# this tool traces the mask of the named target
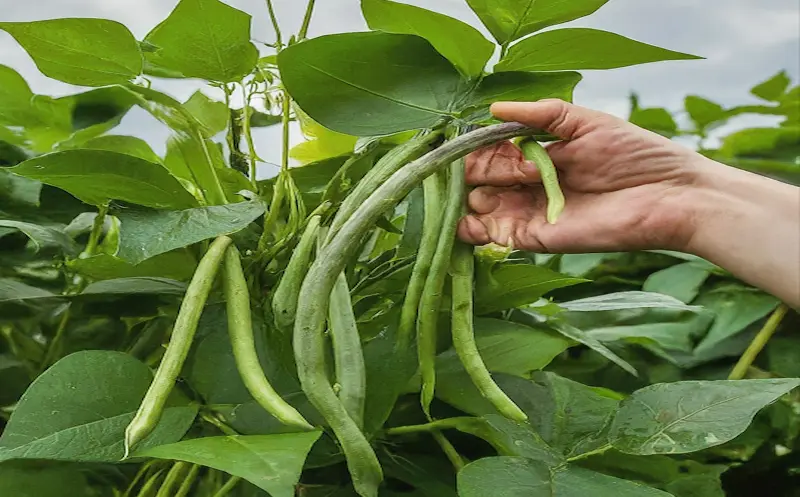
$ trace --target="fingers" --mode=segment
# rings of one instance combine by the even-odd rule
[[[518,122],[534,128],[542,129],[564,140],[574,140],[599,127],[619,124],[621,120],[608,114],[585,108],[558,99],[546,99],[535,102],[499,102],[492,105],[491,110],[494,116],[502,120]]]
[[[518,147],[509,141],[503,141],[491,146],[483,148],[467,156],[466,163],[466,180],[469,185],[477,185],[508,186],[517,185],[532,185],[540,182],[541,178],[538,170],[532,162],[525,160],[521,151]]]
[[[530,243],[526,240],[526,226],[533,220],[543,223],[546,201],[542,187],[524,188],[504,188],[484,186],[473,190],[468,197],[468,203],[472,213],[462,219],[459,225],[459,237],[466,242],[480,245],[492,242],[507,246],[524,247]]]

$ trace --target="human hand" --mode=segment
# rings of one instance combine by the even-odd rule
[[[468,203],[472,212],[461,221],[458,234],[464,241],[479,245],[492,242],[520,249],[548,253],[576,253],[655,249],[682,250],[693,235],[692,205],[686,198],[706,158],[667,139],[616,117],[557,100],[544,100],[533,103],[498,103],[492,106],[493,115],[503,120],[514,121],[545,130],[563,140],[546,148],[557,168],[560,182],[566,198],[566,207],[556,224],[547,224],[545,216],[547,202],[539,174],[534,164],[524,160],[521,151],[512,142],[504,142],[475,152],[467,158],[466,177],[467,183],[478,187],[470,193]]]

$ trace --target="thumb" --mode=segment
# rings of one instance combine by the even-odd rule
[[[578,106],[559,99],[547,99],[534,102],[497,102],[491,106],[491,113],[500,120],[518,122],[537,129],[542,129],[563,140],[573,140],[601,127],[620,124],[621,120],[608,114]]]

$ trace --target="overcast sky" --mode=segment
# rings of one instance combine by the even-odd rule
[[[612,0],[598,12],[571,25],[609,30],[645,42],[702,56],[707,60],[667,62],[609,71],[588,71],[576,94],[577,103],[625,117],[629,90],[637,90],[645,106],[665,106],[673,109],[680,108],[683,97],[689,93],[705,96],[724,104],[746,103],[748,88],[784,68],[796,82],[800,75],[800,0]],[[63,17],[101,17],[123,22],[140,39],[173,9],[178,0],[1,0],[0,21],[24,21]],[[366,29],[357,0],[317,0],[317,8],[310,32],[311,36]],[[0,63],[13,67],[25,75],[34,92],[60,96],[79,89],[42,76],[24,51],[5,32],[0,32]],[[128,116],[115,133],[135,134],[148,139],[159,153],[163,150],[164,129],[140,110]],[[272,41],[273,37],[264,0],[224,0],[229,4],[253,15],[253,41]],[[489,36],[463,0],[402,0],[407,3],[439,11],[468,22]],[[304,0],[274,0],[285,32],[297,31],[305,5]],[[154,86],[180,99],[188,98],[203,83],[195,81],[160,81]],[[276,132],[262,130],[257,137],[261,155],[267,161],[278,162],[279,152],[272,144]],[[753,125],[758,121],[740,122],[732,126]]]

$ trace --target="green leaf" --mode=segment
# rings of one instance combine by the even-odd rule
[[[782,145],[795,145],[800,143],[800,126],[789,126],[785,127],[763,128],[751,128],[737,131],[724,138],[720,151],[724,155],[728,157],[744,156],[770,152]]]
[[[48,248],[58,248],[62,250],[68,255],[76,255],[80,250],[75,242],[62,231],[53,227],[48,227],[30,223],[8,220],[0,220],[0,228],[7,228],[21,232],[29,238],[35,251],[37,251]]]
[[[494,44],[485,39],[481,33],[471,26],[451,17],[418,7],[386,0],[361,0],[362,12],[369,26],[373,30],[402,34],[418,35],[428,40],[435,49],[453,63],[465,77],[476,77],[482,74],[485,66],[495,49]]]
[[[672,309],[684,311],[701,311],[700,307],[687,305],[679,300],[667,295],[642,291],[629,291],[604,294],[593,297],[559,303],[559,306],[571,312],[592,312],[629,309],[644,309],[649,308]]]
[[[619,411],[613,421],[609,437],[614,447],[623,452],[640,455],[659,454],[679,454],[698,451],[730,441],[745,430],[759,411],[800,385],[800,379],[770,379],[765,380],[715,381],[691,381],[653,385],[634,392],[630,397],[622,401]]]
[[[225,103],[211,99],[198,90],[183,104],[184,108],[194,116],[202,125],[206,132],[205,136],[208,137],[214,136],[227,128],[230,117],[230,111]]]
[[[558,331],[567,337],[588,347],[615,364],[633,376],[638,376],[637,370],[629,363],[620,357],[597,339],[587,334],[582,330],[565,322],[553,321],[550,324]]]
[[[749,288],[736,286],[716,290],[705,293],[699,297],[696,303],[714,312],[716,316],[713,324],[696,348],[698,354],[712,352],[718,344],[726,339],[735,335],[771,312],[778,306],[779,302],[775,297]]]
[[[669,50],[643,43],[609,32],[585,28],[566,28],[546,32],[526,39],[512,46],[507,55],[496,67],[496,71],[552,71],[606,69],[618,68],[666,60],[689,60],[701,58],[696,56]]]
[[[105,280],[122,278],[145,277],[162,277],[182,281],[190,279],[196,269],[197,261],[188,251],[176,250],[155,256],[135,265],[109,254],[98,254],[88,258],[70,260],[66,263],[70,269],[93,280]]]
[[[589,496],[606,497],[669,497],[673,495],[633,481],[620,479],[576,466],[571,465],[559,470],[555,471],[553,475],[554,495],[558,497],[585,497]]]
[[[663,108],[649,108],[645,109],[637,109],[632,112],[629,118],[630,122],[644,128],[670,138],[675,136],[678,132],[678,126],[670,112]]]
[[[61,297],[49,291],[36,287],[27,284],[10,278],[0,278],[0,303],[20,303],[39,300],[49,301],[57,299]]]
[[[536,328],[498,319],[477,318],[474,323],[476,342],[482,358],[489,371],[526,377],[530,372],[544,368],[558,355],[574,344],[558,333],[544,328]],[[438,374],[445,375],[463,372],[463,367],[454,349],[452,348],[438,355],[436,367]]]
[[[131,277],[129,278],[122,278],[99,281],[90,284],[78,295],[85,296],[112,297],[116,295],[183,295],[186,290],[186,284],[181,282],[161,277]]]
[[[459,427],[463,431],[479,436],[491,444],[500,455],[507,456],[521,456],[543,462],[552,467],[559,466],[565,463],[565,459],[555,450],[548,445],[530,424],[512,421],[500,415],[491,414],[481,417],[485,423],[485,428],[469,430]]]
[[[91,139],[82,144],[80,148],[111,151],[120,153],[136,157],[154,164],[159,164],[161,159],[152,149],[147,142],[139,138],[131,136],[115,135],[106,135]]]
[[[554,495],[551,480],[550,469],[545,463],[522,457],[504,457],[485,457],[466,465],[458,474],[458,496],[463,497],[519,497],[546,496]]]
[[[294,45],[282,51],[278,58],[283,81],[292,96],[306,113],[325,127],[338,132],[356,136],[383,135],[432,126],[450,113],[450,104],[459,91],[460,79],[458,71],[425,40],[416,36],[375,32],[362,33],[348,33],[324,36]]]
[[[34,381],[23,396],[13,413],[0,439],[0,461],[12,459],[43,459],[91,462],[117,462],[124,456],[124,430],[132,419],[152,380],[152,374],[147,366],[127,354],[110,351],[84,351],[64,357]],[[190,406],[187,399],[175,391],[171,396],[160,422],[153,433],[143,443],[144,448],[175,442],[183,436],[195,418],[197,408]]]
[[[251,42],[250,28],[251,16],[218,0],[181,0],[171,14],[148,34],[144,41],[157,47],[157,51],[144,53],[147,62],[155,66],[179,73],[184,77],[190,78],[194,77],[219,82],[234,82],[240,80],[255,68],[258,58],[258,51]]]
[[[312,446],[322,434],[319,430],[313,432],[266,435],[208,437],[189,440],[169,445],[164,445],[137,452],[136,456],[185,461],[213,468],[247,480],[275,497],[291,497],[295,495],[295,491],[306,457]]]
[[[121,223],[118,255],[116,256],[133,264],[137,264],[151,257],[215,237],[235,233],[244,228],[264,213],[265,207],[259,200],[219,206],[202,207],[180,211],[124,210],[117,215]]]
[[[211,204],[223,204],[227,195],[221,186],[223,173],[222,172],[226,166],[220,149],[210,140],[195,134],[178,133],[167,140],[167,151],[164,161],[165,167],[175,176],[199,186],[204,198]]]
[[[565,23],[592,14],[608,2],[608,0],[574,0],[567,2],[559,0],[466,0],[469,5],[500,44],[507,44],[549,26]]]
[[[52,78],[71,84],[86,86],[101,86],[125,82],[139,75],[142,70],[142,58],[137,41],[125,26],[115,21],[87,18],[67,18],[32,22],[8,22],[0,23],[0,29],[5,30],[27,51],[43,74]]]
[[[535,302],[549,291],[574,285],[589,281],[584,279],[571,277],[555,272],[546,268],[529,264],[499,264],[493,268],[487,277],[479,277],[476,284],[475,309],[476,314],[487,314],[501,310],[517,307]]]
[[[87,483],[86,475],[70,467],[28,467],[22,466],[16,467],[7,463],[0,466],[0,495],[18,497],[63,497],[65,489],[69,489],[69,497],[89,497],[95,494]]]
[[[4,65],[0,65],[0,124],[15,126],[26,126],[37,119],[30,102],[34,95],[24,78],[18,72],[12,68]]]
[[[365,402],[364,429],[366,433],[373,433],[381,429],[393,410],[401,393],[416,372],[418,364],[416,354],[412,351],[397,351],[394,333],[382,333],[364,345],[364,359],[366,370],[366,393]]]
[[[764,100],[778,102],[785,95],[792,81],[784,69],[774,76],[751,89],[752,94]]]
[[[690,262],[678,264],[651,274],[647,279],[642,287],[643,291],[668,295],[682,302],[687,303],[691,302],[698,294],[703,284],[710,275],[709,269],[705,266]]]
[[[129,155],[99,150],[66,150],[33,158],[11,169],[15,173],[67,191],[84,202],[95,205],[102,205],[111,200],[119,200],[155,208],[185,208],[197,205],[195,198],[183,188],[179,181],[162,166]]]
[[[699,131],[705,130],[711,124],[726,120],[728,116],[724,108],[716,103],[698,96],[686,96],[684,107]]]
[[[301,109],[297,109],[297,117],[303,133],[307,140],[293,147],[290,151],[290,157],[298,161],[303,165],[336,157],[352,154],[356,146],[358,138],[353,136],[340,133],[325,128],[305,114]]]

